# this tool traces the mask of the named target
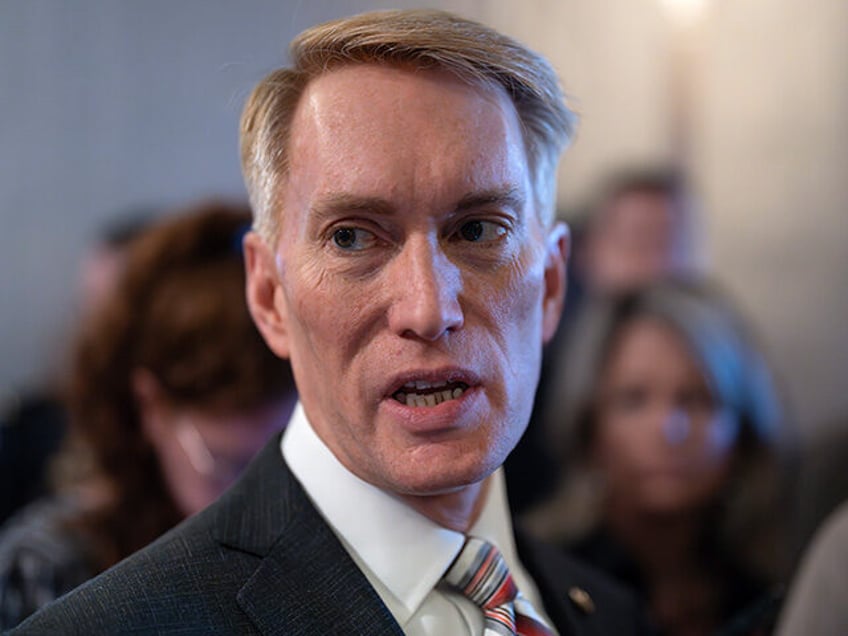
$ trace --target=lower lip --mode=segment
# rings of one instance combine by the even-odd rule
[[[393,398],[385,398],[381,404],[380,410],[399,423],[402,428],[413,434],[432,434],[453,431],[466,428],[477,419],[469,417],[483,395],[480,387],[472,387],[465,390],[463,394],[458,398],[446,401],[431,407],[409,406],[401,403]]]

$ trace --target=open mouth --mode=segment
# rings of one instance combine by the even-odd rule
[[[469,387],[463,382],[452,382],[434,383],[423,381],[414,381],[406,384],[392,394],[393,399],[407,406],[418,407],[434,407],[444,402],[460,398]]]

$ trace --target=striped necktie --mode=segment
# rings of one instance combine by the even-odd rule
[[[484,636],[555,636],[555,632],[545,625],[529,601],[518,590],[502,556],[495,546],[477,537],[468,537],[462,550],[448,569],[444,579],[448,584],[468,598],[482,609],[484,616]]]

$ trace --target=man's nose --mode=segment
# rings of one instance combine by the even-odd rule
[[[445,334],[463,326],[464,317],[459,300],[462,284],[462,277],[458,266],[447,257],[436,239],[423,237],[410,237],[392,265],[389,284],[391,288],[392,302],[389,312],[389,325],[393,332],[404,337],[416,338],[428,341],[436,341]]]

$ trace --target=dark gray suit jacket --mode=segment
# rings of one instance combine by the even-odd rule
[[[11,633],[18,634],[240,634],[326,635],[333,634],[401,635],[401,629],[312,503],[283,460],[276,436],[251,464],[242,478],[216,503],[109,570],[38,612]],[[637,610],[630,597],[595,572],[564,558],[559,552],[532,541],[518,539],[520,559],[539,586],[547,613],[563,635],[624,635],[638,632]],[[583,587],[593,598],[597,611],[587,613],[568,598],[572,586]]]

